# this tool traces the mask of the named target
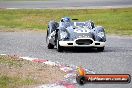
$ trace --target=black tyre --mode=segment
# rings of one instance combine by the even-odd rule
[[[77,76],[76,79],[77,83],[81,85],[85,84],[86,82],[86,78],[83,76]]]
[[[50,43],[49,44],[48,35],[48,31],[47,29],[47,33],[46,40],[48,49],[53,49],[54,47],[54,45]]]
[[[47,45],[48,49],[53,49],[54,47],[55,46],[50,43],[48,43],[48,47]]]
[[[62,52],[63,51],[63,47],[59,45],[59,39],[57,39],[57,43],[56,47],[57,45],[57,50],[58,52]]]
[[[97,50],[99,52],[103,52],[104,51],[104,47],[98,47]]]

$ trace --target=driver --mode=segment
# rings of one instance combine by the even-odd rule
[[[64,20],[64,22],[71,22],[70,18],[69,17],[65,17]]]
[[[66,27],[70,26],[71,22],[71,21],[69,17],[65,17],[61,19],[60,26]]]

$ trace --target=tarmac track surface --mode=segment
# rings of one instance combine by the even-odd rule
[[[46,0],[48,1],[1,1],[0,4],[0,8],[15,9],[46,9],[53,8],[51,9],[55,8],[59,9],[68,8],[66,9],[71,8],[75,8],[73,9],[80,8],[78,9],[83,8],[117,8],[128,7],[132,7],[132,0],[48,0],[50,1]]]
[[[86,68],[91,69],[95,72],[97,73],[104,74],[104,73],[108,74],[112,73],[115,74],[120,73],[118,74],[123,74],[123,73],[132,75],[132,37],[127,37],[111,36],[107,36],[107,40],[106,45],[104,52],[95,52],[97,51],[93,49],[89,50],[88,48],[84,49],[86,48],[80,50],[80,48],[78,49],[72,49],[68,50],[68,49],[61,53],[57,52],[56,49],[47,49],[46,43],[45,41],[46,33],[42,32],[43,33],[37,32],[0,32],[0,54],[4,53],[5,54],[18,55],[23,56],[27,56],[41,58],[47,59],[52,61],[56,61],[70,65],[74,65],[79,66],[81,65]],[[79,87],[77,88],[132,88],[132,83],[128,84],[87,84],[83,86],[76,85]]]

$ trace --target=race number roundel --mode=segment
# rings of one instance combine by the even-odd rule
[[[79,29],[75,29],[74,32],[79,33],[89,33],[91,31],[89,29],[83,28],[77,28]]]

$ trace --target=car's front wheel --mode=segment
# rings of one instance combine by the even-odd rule
[[[62,52],[63,51],[63,47],[59,45],[59,39],[57,39],[57,45],[56,43],[57,49],[58,52]]]
[[[103,52],[104,51],[104,47],[98,47],[97,50],[99,52]]]

